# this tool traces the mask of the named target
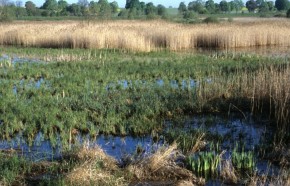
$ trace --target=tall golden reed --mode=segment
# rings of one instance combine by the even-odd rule
[[[193,49],[197,47],[222,48],[231,48],[261,46],[271,46],[275,45],[282,46],[290,46],[290,22],[282,19],[272,20],[265,21],[239,22],[230,23],[226,22],[218,24],[198,24],[190,25],[173,23],[161,21],[120,21],[90,22],[85,21],[81,22],[75,21],[48,21],[36,22],[28,21],[0,24],[0,45],[11,45],[35,47],[64,48],[115,48],[136,51],[152,51],[165,48],[172,51],[187,50]]]
[[[252,71],[250,70],[245,71],[241,70],[237,70],[234,75],[226,76],[221,73],[214,73],[209,75],[212,79],[212,83],[205,83],[197,87],[198,99],[204,106],[207,102],[211,102],[217,100],[230,100],[231,103],[236,104],[236,102],[240,106],[246,106],[246,108],[240,108],[245,111],[250,105],[253,113],[263,114],[270,117],[265,119],[274,119],[280,136],[279,140],[288,135],[290,130],[290,88],[290,64],[281,64],[279,65],[274,63],[269,66],[268,65],[262,66],[257,70]],[[238,107],[234,109],[240,111]]]

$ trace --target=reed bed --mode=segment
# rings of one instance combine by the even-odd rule
[[[264,64],[255,70],[235,68],[233,72],[229,73],[230,70],[215,72],[212,76],[212,83],[206,83],[198,85],[197,94],[197,99],[200,105],[201,110],[207,107],[208,104],[222,103],[221,100],[225,101],[223,106],[219,105],[220,108],[224,107],[229,110],[234,110],[242,113],[244,111],[253,113],[255,115],[267,115],[265,119],[272,119],[277,126],[276,126],[279,132],[279,139],[281,140],[288,135],[290,128],[289,122],[290,110],[289,104],[290,102],[290,86],[289,82],[290,76],[290,67],[288,63],[282,64],[276,64],[273,61],[273,64],[267,65]],[[231,109],[232,105],[234,109]]]
[[[290,46],[290,22],[282,19],[274,20],[259,20],[248,22],[241,22],[214,24],[200,24],[188,25],[159,21],[122,21],[90,22],[86,21],[80,22],[75,21],[57,22],[16,22],[0,25],[0,45],[10,45],[30,47],[63,48],[89,48],[93,49],[114,48],[132,51],[146,51],[144,52],[166,49],[171,51],[190,50],[200,47],[213,48],[235,48],[265,46]]]

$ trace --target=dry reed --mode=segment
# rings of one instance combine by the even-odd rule
[[[289,106],[290,102],[290,81],[289,83],[290,75],[290,68],[289,64],[281,65],[274,64],[269,66],[265,65],[258,70],[252,71],[241,71],[237,70],[235,75],[224,78],[222,72],[212,75],[212,83],[200,83],[197,87],[197,99],[201,109],[208,103],[213,103],[217,100],[227,100],[230,106],[232,102],[239,104],[237,108],[235,105],[235,110],[241,111],[242,110],[247,110],[251,109],[252,113],[257,114],[266,114],[270,117],[267,119],[274,119],[279,133],[277,140],[282,140],[274,142],[278,144],[282,143],[284,137],[289,134],[290,127],[289,122],[290,110]]]
[[[72,170],[72,171],[67,174],[65,178],[67,182],[71,185],[126,185],[124,177],[118,177],[118,178],[114,176],[114,172],[118,170],[117,163],[115,159],[107,155],[101,148],[97,146],[93,148],[89,148],[89,146],[85,146],[79,150],[75,153],[70,155],[70,157],[81,163]],[[97,168],[97,163],[101,164],[101,168]]]
[[[167,148],[161,148],[155,153],[147,157],[137,160],[124,169],[119,168],[115,159],[109,156],[99,147],[91,148],[87,145],[75,152],[76,153],[69,154],[70,159],[79,162],[77,166],[65,176],[66,182],[72,185],[124,185],[131,181],[135,182],[144,181],[164,181],[172,183],[186,183],[189,185],[193,185],[193,183],[203,183],[205,180],[195,178],[191,171],[179,166],[175,162],[178,156],[176,156],[177,152],[177,145],[173,144]],[[122,171],[122,176],[116,177],[116,172],[119,176]],[[98,169],[98,163],[101,163],[101,167]]]
[[[237,184],[238,180],[238,178],[236,174],[236,172],[233,165],[232,164],[231,160],[226,160],[222,162],[221,175],[220,175],[224,181],[225,183],[230,184]]]
[[[156,180],[158,181],[163,180],[170,181],[170,180],[174,182],[178,180],[187,180],[192,183],[197,183],[199,180],[188,170],[179,166],[175,163],[176,158],[177,146],[178,145],[174,144],[165,149],[160,149],[155,153],[154,154],[135,163],[127,167],[128,171],[132,173],[136,178],[138,180]]]
[[[13,45],[31,47],[68,48],[92,48],[96,49],[105,48],[115,48],[133,51],[152,51],[162,49],[167,49],[172,51],[187,50],[193,49],[197,47],[222,48],[231,48],[261,46],[290,46],[290,22],[282,19],[267,21],[259,21],[213,24],[209,24],[186,25],[161,21],[118,21],[96,22],[91,23],[74,21],[58,22],[16,22],[0,25],[0,45]]]

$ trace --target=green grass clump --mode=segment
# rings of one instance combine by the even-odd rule
[[[15,154],[8,155],[3,153],[0,153],[0,167],[1,165],[0,174],[0,184],[3,185],[9,185],[16,184],[15,182],[17,181],[19,185],[20,183],[24,181],[23,179],[25,172],[26,174],[29,170],[29,163],[23,158],[19,157]]]
[[[256,165],[255,161],[255,157],[254,152],[251,151],[245,152],[243,148],[241,151],[240,150],[239,152],[237,147],[233,150],[232,155],[232,162],[235,168],[239,170],[252,170],[254,169]]]
[[[190,169],[199,175],[204,175],[208,173],[215,174],[216,174],[218,170],[218,166],[221,160],[220,155],[215,153],[216,152],[198,152],[193,155],[188,157],[187,159],[187,163]]]

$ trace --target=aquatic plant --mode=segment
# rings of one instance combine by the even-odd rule
[[[216,154],[218,153],[211,151],[213,152],[199,152],[195,153],[187,158],[187,163],[190,169],[199,175],[206,175],[207,173],[216,174],[217,174],[218,168],[218,166],[221,160],[220,154]]]
[[[255,155],[254,157],[254,152],[252,151],[245,152],[244,148],[243,147],[241,151],[239,151],[237,145],[232,152],[231,159],[232,159],[232,163],[236,169],[241,170],[253,170],[255,168],[256,164]]]

